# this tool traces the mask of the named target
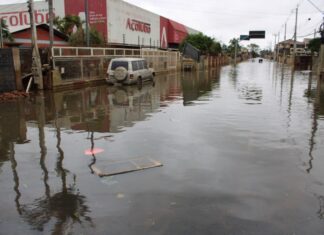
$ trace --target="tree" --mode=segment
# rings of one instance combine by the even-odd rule
[[[227,47],[227,52],[233,59],[235,55],[235,48],[237,45],[237,53],[238,55],[241,51],[241,47],[239,43],[239,40],[235,38],[234,38],[229,41],[229,45]]]
[[[82,29],[82,25],[83,23],[80,18],[79,16],[72,15],[68,15],[62,18],[58,17],[57,16],[54,20],[54,24],[57,29],[61,32],[69,36],[76,32],[77,30]]]
[[[321,43],[321,38],[315,38],[311,40],[310,41],[308,45],[308,48],[313,52],[318,52],[320,51]]]
[[[1,19],[0,24],[1,22],[2,36],[4,40],[4,41],[8,41],[13,42],[14,40],[10,32],[9,31],[8,27],[5,20],[3,19]]]
[[[68,15],[63,18],[57,17],[56,17],[54,21],[54,24],[59,31],[65,34],[69,37],[69,44],[72,46],[86,46],[85,38],[85,33],[82,27],[83,23],[84,23],[80,18],[79,16],[72,15]],[[90,28],[89,35],[90,33],[90,46],[104,46],[105,44],[105,40],[103,36],[94,28]]]
[[[189,43],[198,49],[203,53],[201,54],[210,54],[215,55],[221,53],[222,49],[221,44],[215,40],[215,39],[208,36],[201,34],[203,33],[200,33],[196,34],[189,34],[183,41],[180,45],[179,49],[182,50],[184,46],[185,43]]]
[[[260,48],[259,45],[252,43],[247,46],[247,47],[253,58],[258,57],[259,55]]]

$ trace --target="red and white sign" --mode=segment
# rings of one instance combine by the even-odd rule
[[[145,23],[137,20],[128,18],[127,21],[127,23],[126,28],[131,30],[134,31],[148,33],[152,32],[151,31],[151,25],[149,23]]]
[[[8,5],[8,7],[0,7],[0,19],[4,20],[8,26],[10,31],[15,32],[22,29],[27,28],[30,26],[30,20],[29,13],[27,9],[27,4],[23,3],[25,4],[16,4]],[[43,2],[36,2],[35,7],[35,18],[36,24],[40,24],[47,23],[49,18],[48,9],[48,4]]]

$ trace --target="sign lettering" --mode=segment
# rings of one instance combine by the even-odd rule
[[[131,30],[134,31],[140,32],[147,33],[149,34],[151,31],[151,25],[147,23],[146,23],[136,20],[128,18],[127,21],[127,23],[126,28]]]

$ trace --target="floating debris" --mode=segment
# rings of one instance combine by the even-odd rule
[[[7,92],[0,94],[0,102],[7,101],[11,101],[21,97],[27,97],[29,96],[28,93],[19,91],[14,91],[12,92]]]
[[[92,149],[88,149],[84,151],[84,154],[87,155],[93,155],[104,152],[104,150],[100,148],[94,148]]]
[[[138,171],[163,166],[163,164],[157,161],[147,157],[141,157],[143,158],[126,159],[122,161],[105,163],[102,163],[100,169],[94,166],[91,166],[91,168],[95,174],[96,174],[101,177],[108,176],[123,174]]]

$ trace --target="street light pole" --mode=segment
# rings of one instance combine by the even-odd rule
[[[278,33],[278,37],[277,50],[277,59],[279,63],[280,61],[279,52],[280,38],[280,32]]]
[[[274,34],[275,39],[274,46],[273,55],[274,53],[273,58],[275,62],[276,60],[277,54],[276,50],[277,44],[277,34]]]
[[[3,40],[3,34],[2,21],[4,20],[0,19],[0,48],[3,48],[4,47],[3,43],[4,45]]]
[[[298,17],[298,7],[300,6],[297,6],[296,9],[295,25],[294,36],[294,43],[293,58],[293,70],[295,67],[296,54],[297,44],[297,33]]]
[[[52,49],[53,45],[54,38],[54,34],[53,23],[54,19],[53,4],[53,0],[48,0],[49,16],[49,33],[50,45],[50,49]]]
[[[235,40],[235,46],[234,59],[234,63],[236,66],[237,62],[237,46],[238,48],[237,44],[238,44],[237,40]]]
[[[90,45],[89,27],[89,13],[88,0],[83,0],[85,1],[84,5],[85,3],[85,10],[86,26],[86,44],[88,48]]]
[[[27,1],[30,18],[31,33],[32,49],[32,68],[31,68],[35,83],[38,85],[38,89],[43,90],[44,88],[43,84],[42,67],[38,48],[37,39],[37,34],[35,22],[34,5],[34,1],[32,0]]]

